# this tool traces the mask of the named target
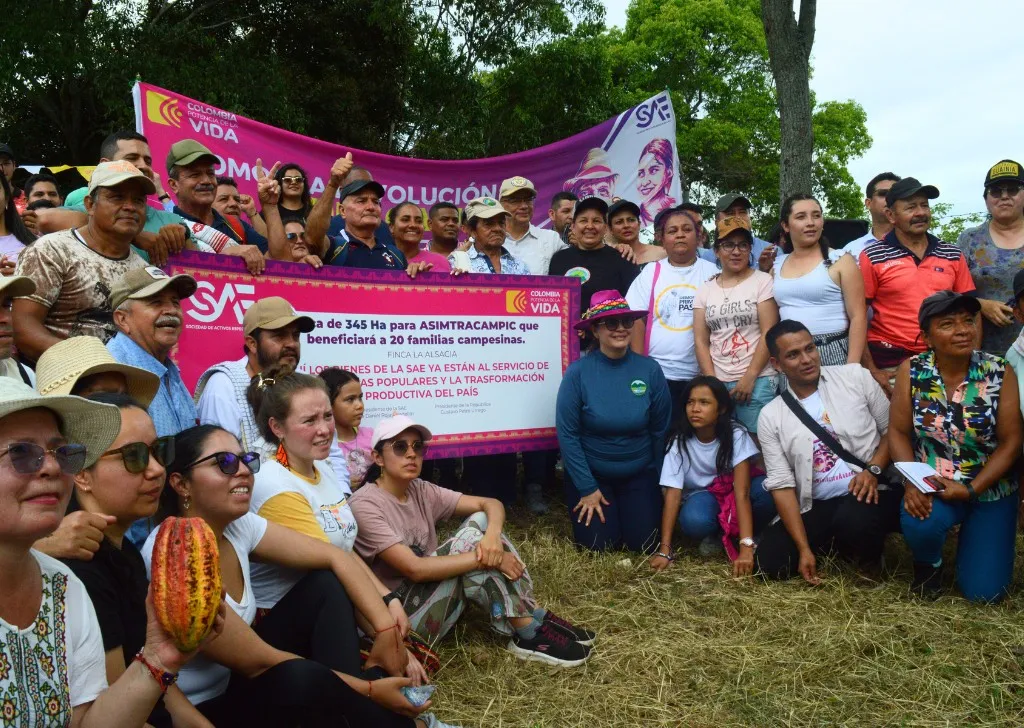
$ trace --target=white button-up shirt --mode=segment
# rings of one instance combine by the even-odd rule
[[[540,228],[531,224],[526,234],[522,238],[515,240],[507,233],[504,246],[511,256],[522,261],[533,275],[547,275],[549,270],[550,262],[553,255],[560,250],[569,247],[554,230]]]

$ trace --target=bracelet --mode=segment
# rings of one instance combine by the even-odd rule
[[[400,599],[401,597],[397,591],[393,591],[386,594],[383,598],[383,602],[387,605],[391,601],[395,599]]]
[[[388,631],[399,628],[396,622],[389,627],[376,631],[375,638]]]
[[[168,193],[164,192],[164,193],[158,196],[158,200],[170,199],[170,195]]]
[[[667,553],[661,552],[659,551],[654,555],[662,557],[666,559],[671,562],[675,560],[673,556]]]
[[[135,655],[134,660],[146,667],[160,688],[162,694],[166,694],[169,687],[175,684],[178,678],[177,674],[161,670],[148,661],[145,657],[142,649]]]
[[[969,496],[969,501],[972,502],[976,501],[978,496],[970,482],[964,482],[963,484],[968,492]]]

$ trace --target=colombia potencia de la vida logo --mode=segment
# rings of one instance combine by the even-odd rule
[[[187,101],[183,113],[180,99],[152,90],[146,90],[146,112],[148,120],[156,124],[178,128],[182,126],[182,118],[187,115],[191,131],[215,140],[238,143],[239,123],[235,114],[197,102]]]
[[[158,124],[180,128],[182,115],[177,99],[151,90],[146,95],[147,116],[150,121]]]

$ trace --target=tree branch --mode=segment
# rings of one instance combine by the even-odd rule
[[[800,13],[797,30],[797,35],[804,57],[809,59],[813,43],[815,31],[816,9],[816,0],[800,0]]]

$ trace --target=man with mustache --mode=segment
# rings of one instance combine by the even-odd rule
[[[128,271],[144,267],[147,263],[130,247],[146,220],[146,197],[155,191],[154,183],[128,161],[101,162],[92,174],[85,203],[88,211],[88,223],[83,226],[46,235],[24,249],[18,257],[18,274],[32,279],[36,286],[34,293],[14,299],[13,315],[18,324],[15,331],[15,344],[22,355],[34,361],[50,346],[70,336],[92,335],[106,342],[117,333],[109,300],[112,284]]]
[[[865,286],[865,295],[874,312],[868,328],[868,344],[862,362],[889,397],[892,392],[896,370],[903,361],[926,350],[926,346],[920,335],[918,312],[924,299],[936,292],[946,290],[974,295],[976,288],[966,260],[959,248],[928,233],[931,217],[929,201],[939,196],[939,190],[931,185],[923,185],[912,176],[893,183],[886,197],[886,217],[894,227],[883,239],[869,245],[861,252],[859,263]]]
[[[257,426],[254,414],[246,399],[246,391],[254,375],[278,365],[298,366],[301,352],[301,335],[315,329],[313,318],[297,314],[289,302],[280,297],[267,297],[258,301],[248,308],[243,318],[244,350],[245,356],[239,360],[222,362],[208,369],[198,380],[195,396],[200,423],[218,425],[238,437],[246,450],[259,451],[265,444]]]

